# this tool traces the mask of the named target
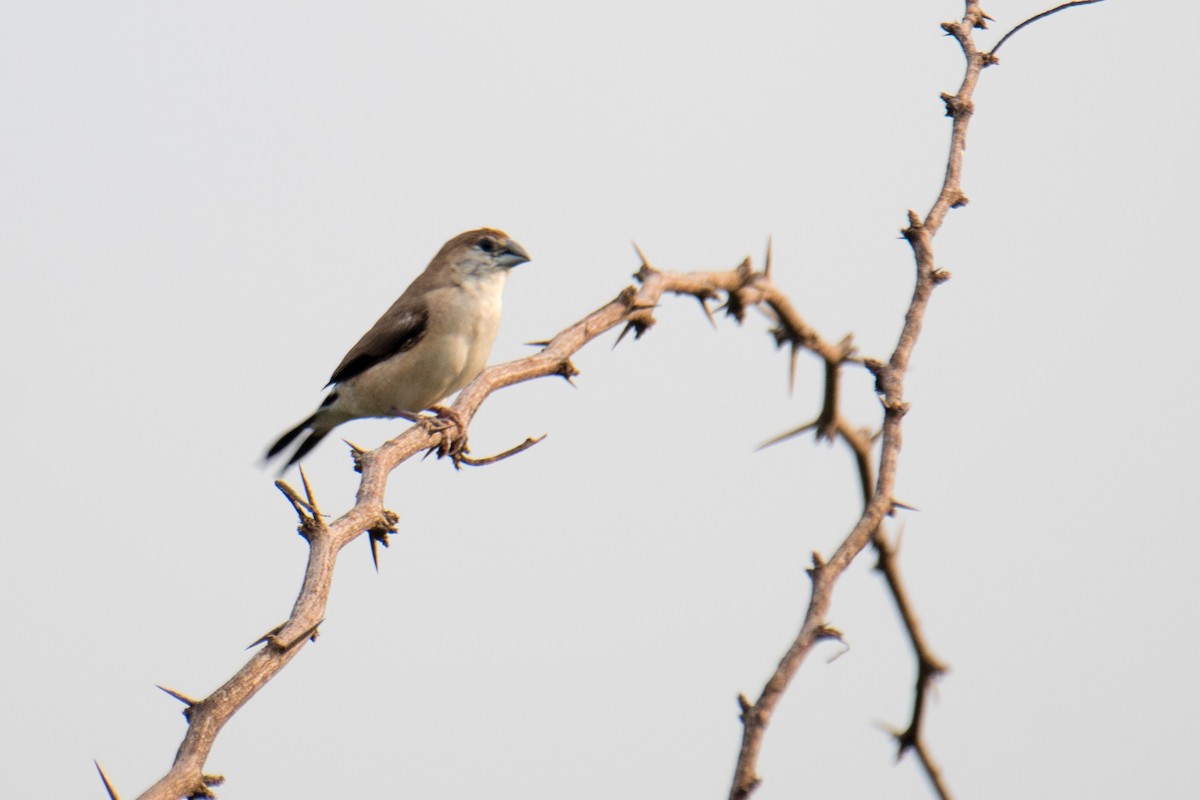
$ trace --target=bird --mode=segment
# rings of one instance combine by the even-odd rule
[[[275,458],[303,434],[308,433],[285,463],[283,470],[298,462],[337,426],[349,420],[368,417],[402,417],[413,420],[425,409],[446,413],[435,404],[462,388],[482,371],[490,355],[500,322],[502,289],[510,269],[531,259],[524,248],[502,231],[485,227],[464,232],[448,240],[425,268],[392,305],[346,354],[325,386],[332,389],[315,412],[279,437],[266,452],[265,462]]]

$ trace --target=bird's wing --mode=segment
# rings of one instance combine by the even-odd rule
[[[413,348],[423,337],[428,330],[429,315],[427,305],[422,302],[413,302],[402,296],[375,324],[346,355],[334,372],[327,386],[348,380],[364,372],[376,364]]]

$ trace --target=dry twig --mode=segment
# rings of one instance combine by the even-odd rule
[[[864,513],[827,563],[814,553],[811,600],[800,632],[755,703],[740,697],[745,730],[730,797],[746,798],[757,786],[756,764],[767,722],[813,644],[841,635],[825,621],[836,579],[871,540],[880,554],[880,565],[902,610],[910,608],[894,565],[893,549],[882,533],[881,520],[900,505],[892,496],[901,441],[901,422],[908,407],[903,395],[905,374],[933,289],[950,276],[935,267],[932,242],[949,209],[967,203],[960,184],[963,151],[975,84],[982,68],[996,61],[993,53],[978,52],[970,36],[973,28],[984,27],[985,16],[977,3],[968,1],[964,20],[942,26],[958,41],[968,59],[965,78],[957,94],[943,96],[953,125],[945,182],[933,207],[923,219],[911,211],[904,235],[913,249],[917,267],[917,281],[899,341],[887,364],[855,359],[850,338],[829,343],[807,324],[771,280],[769,250],[766,271],[754,272],[748,259],[732,271],[680,273],[655,270],[639,250],[638,286],[628,286],[617,297],[559,333],[532,356],[486,369],[460,393],[452,411],[458,423],[448,428],[417,424],[374,451],[352,448],[361,479],[354,507],[327,524],[303,472],[304,498],[282,480],[276,483],[298,514],[300,532],[310,546],[304,582],[288,619],[254,643],[262,645],[239,671],[209,696],[199,702],[173,690],[164,690],[184,703],[188,729],[170,771],[140,797],[144,800],[175,800],[180,797],[208,797],[222,778],[204,774],[203,767],[219,732],[229,719],[313,640],[324,618],[338,552],[365,532],[373,548],[395,530],[399,516],[382,506],[388,475],[402,462],[429,449],[451,455],[458,464],[483,465],[519,452],[537,441],[531,440],[491,459],[468,460],[450,437],[462,437],[480,406],[493,391],[521,382],[556,375],[569,381],[577,372],[570,357],[599,335],[618,327],[638,338],[655,323],[653,313],[664,294],[691,295],[711,320],[710,300],[724,298],[723,310],[740,322],[749,307],[762,308],[774,322],[776,342],[793,350],[809,349],[827,365],[823,408],[816,420],[780,438],[813,428],[824,438],[840,437],[850,444],[858,459],[865,500]],[[871,452],[877,437],[849,426],[837,413],[841,368],[846,363],[862,363],[874,372],[884,411],[878,477],[872,477]],[[913,614],[903,614],[920,663],[912,723],[897,737],[902,751],[913,749],[942,798],[949,796],[920,736],[921,711],[929,684],[943,668],[929,652]]]
[[[811,599],[801,629],[754,704],[740,697],[743,738],[730,791],[730,800],[746,800],[760,784],[756,766],[765,732],[775,708],[812,647],[822,639],[836,579],[870,541],[879,553],[878,569],[882,572],[899,609],[917,659],[917,674],[912,717],[906,729],[895,733],[900,755],[912,749],[917,755],[938,797],[948,800],[950,792],[921,735],[921,723],[930,687],[947,668],[934,656],[923,634],[895,562],[895,551],[884,531],[882,519],[903,505],[892,496],[901,443],[901,422],[909,407],[904,398],[904,383],[909,360],[920,333],[925,311],[934,288],[951,276],[935,266],[933,241],[950,209],[967,205],[961,182],[968,126],[974,110],[973,96],[982,69],[999,62],[994,53],[1008,38],[1031,23],[1069,7],[1100,2],[1091,0],[1067,3],[1026,20],[1007,33],[990,52],[979,51],[973,39],[973,30],[986,28],[988,19],[977,0],[966,0],[963,19],[941,25],[957,41],[966,59],[964,78],[956,94],[943,94],[947,116],[952,118],[951,141],[943,184],[934,204],[924,218],[911,210],[903,234],[912,248],[917,270],[914,292],[897,345],[887,363],[864,360],[864,365],[874,373],[883,409],[879,477],[873,477],[872,457],[873,437],[852,429],[837,413],[838,375],[850,352],[837,359],[815,350],[826,362],[826,399],[819,418],[769,441],[767,446],[815,428],[819,438],[841,437],[851,447],[858,462],[865,506],[858,522],[827,563],[814,556]]]
[[[309,557],[303,584],[288,620],[259,639],[255,644],[264,644],[235,675],[206,699],[187,702],[188,729],[171,770],[140,797],[144,800],[171,800],[183,796],[203,796],[211,784],[202,769],[221,727],[264,685],[289,663],[314,636],[324,617],[337,555],[345,546],[366,532],[374,542],[386,542],[386,534],[394,532],[398,516],[382,506],[388,476],[402,461],[442,445],[445,438],[460,432],[417,424],[372,452],[355,448],[354,454],[361,478],[354,507],[330,523],[325,522],[308,481],[303,477],[305,497],[283,481],[275,483],[298,514],[300,534],[309,542]],[[689,295],[699,298],[725,297],[727,312],[740,319],[751,305],[769,309],[788,340],[835,358],[843,348],[825,341],[809,327],[765,274],[754,272],[748,260],[725,272],[679,273],[658,271],[644,261],[636,275],[640,285],[626,287],[617,297],[558,334],[538,352],[523,359],[488,368],[461,392],[452,410],[466,428],[485,399],[495,391],[514,384],[547,376],[571,377],[577,373],[570,356],[599,336],[621,325],[639,335],[654,325],[653,311],[664,294]],[[466,464],[487,464],[525,449],[537,441],[530,440],[492,459],[462,460]],[[183,700],[185,696],[171,690],[171,695]]]

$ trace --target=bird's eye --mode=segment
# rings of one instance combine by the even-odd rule
[[[494,251],[496,247],[496,242],[490,238],[482,238],[477,245],[480,250],[486,253],[490,253]]]

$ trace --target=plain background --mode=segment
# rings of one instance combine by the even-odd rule
[[[269,441],[314,409],[331,368],[450,236],[481,224],[505,229],[535,257],[512,274],[493,362],[511,360],[617,294],[637,266],[632,240],[664,269],[730,268],[774,238],[777,281],[827,339],[853,332],[865,356],[890,353],[912,288],[912,256],[898,234],[908,208],[927,210],[941,181],[949,128],[938,93],[958,87],[962,57],[937,25],[962,13],[958,3],[465,2],[5,3],[0,24],[0,224],[4,546],[0,574],[5,639],[0,739],[7,796],[102,798],[94,757],[129,798],[165,773],[185,729],[179,706],[154,684],[203,697],[244,663],[246,645],[287,616],[306,559],[293,514],[257,461]],[[922,511],[897,518],[904,573],[935,652],[951,665],[927,717],[928,742],[959,798],[1188,796],[1196,792],[1196,532],[1197,157],[1195,3],[1109,1],[1052,16],[1008,42],[977,92],[963,187],[973,202],[949,217],[936,252],[954,278],[937,291],[911,370],[899,497]],[[364,540],[342,553],[324,634],[222,732],[207,769],[228,776],[221,798],[324,797],[524,798],[725,797],[739,741],[736,694],[756,695],[796,630],[807,599],[810,552],[830,553],[858,516],[858,489],[848,453],[803,439],[755,453],[757,443],[810,419],[820,403],[819,367],[804,356],[794,393],[760,316],[713,331],[691,299],[664,302],[657,327],[639,342],[601,340],[578,355],[578,389],[555,378],[506,390],[486,403],[470,433],[480,456],[548,432],[537,449],[493,467],[459,472],[436,460],[401,465],[387,495],[402,524],[376,575]],[[914,662],[868,551],[840,582],[831,618],[851,647],[823,646],[805,665],[768,731],[759,797],[929,797],[924,779],[883,731],[908,721]],[[356,483],[343,446],[333,437],[307,461],[319,500],[330,513],[348,509]],[[849,381],[845,409],[862,426],[879,420],[869,380]],[[993,3],[984,45],[1044,4]],[[367,420],[338,432],[374,447],[404,426]]]

